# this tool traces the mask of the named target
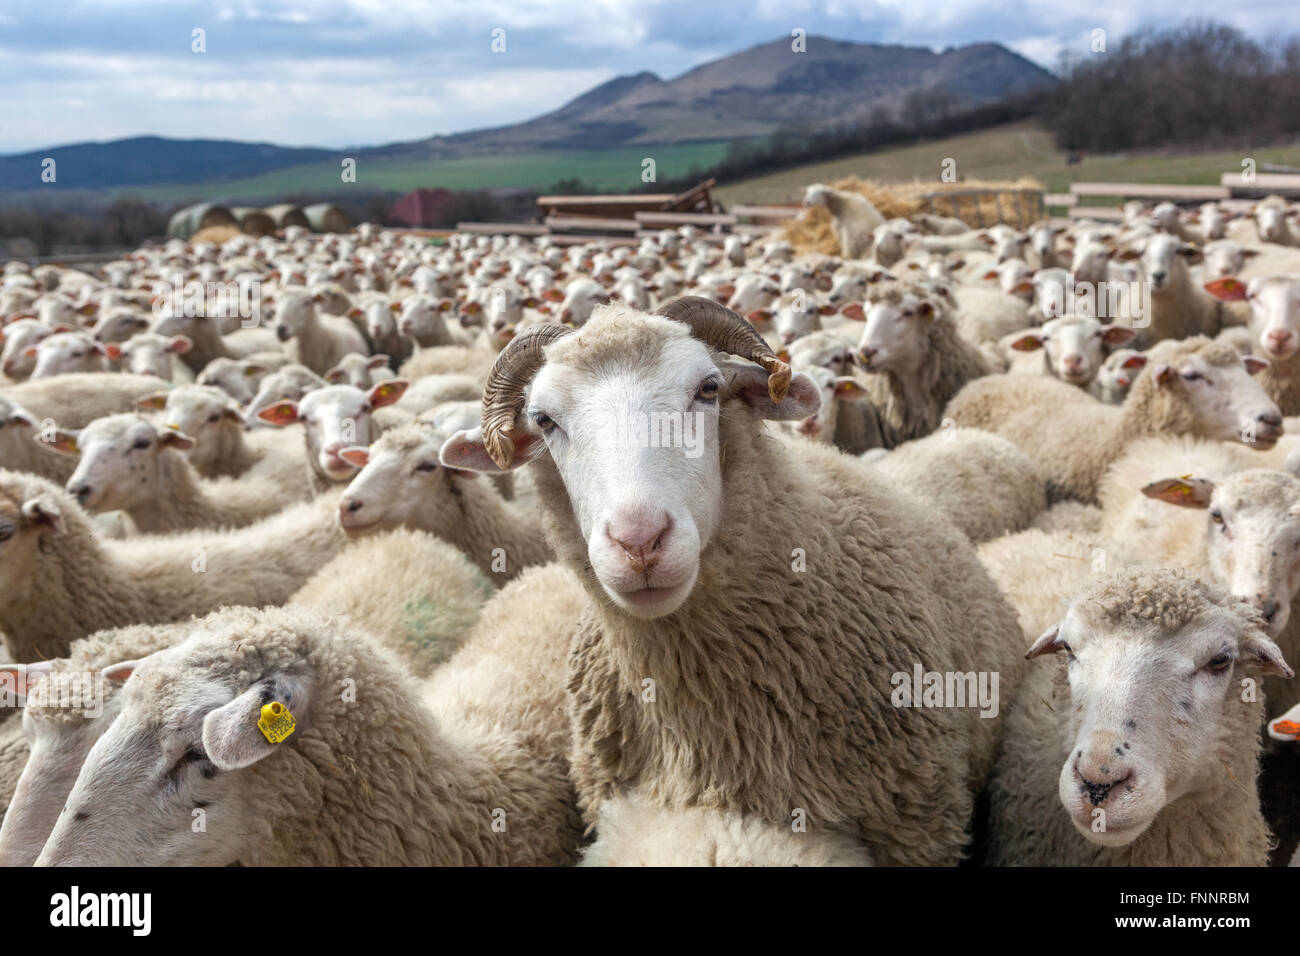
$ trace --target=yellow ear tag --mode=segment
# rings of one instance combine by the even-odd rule
[[[296,727],[296,721],[292,714],[284,705],[277,701],[273,701],[262,706],[258,727],[269,742],[273,744],[280,743],[291,735]]]

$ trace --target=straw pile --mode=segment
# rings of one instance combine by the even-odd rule
[[[926,212],[962,219],[973,227],[988,226],[1001,222],[1023,229],[1035,222],[1038,212],[1036,194],[1045,188],[1033,177],[1024,177],[1014,182],[971,180],[949,183],[923,182],[890,184],[848,177],[829,183],[833,188],[865,195],[886,218],[913,218],[917,213]],[[783,226],[783,237],[792,244],[796,251],[838,255],[841,250],[831,228],[830,214],[823,207],[806,209],[798,218],[789,220]],[[937,197],[931,201],[921,197],[936,193],[966,193],[979,190],[979,196]]]
[[[242,234],[240,229],[234,226],[226,225],[215,225],[200,230],[191,237],[191,242],[210,242],[218,245]]]

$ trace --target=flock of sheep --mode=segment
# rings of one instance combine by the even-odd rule
[[[456,234],[444,245],[366,225],[347,235],[284,234],[147,247],[96,272],[7,262],[0,291],[4,380],[0,387],[0,605],[7,715],[0,722],[0,863],[97,865],[830,864],[1266,865],[1277,843],[1259,800],[1261,755],[1300,736],[1290,679],[1300,646],[1290,600],[1300,585],[1300,343],[1300,234],[1296,208],[1272,197],[1247,213],[1133,205],[1122,224],[976,229],[936,215],[886,221],[865,198],[814,184],[804,202],[829,208],[843,257],[798,254],[785,240],[672,229],[630,244]]]

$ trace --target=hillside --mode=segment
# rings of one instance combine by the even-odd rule
[[[1181,184],[1218,184],[1221,172],[1240,169],[1241,151],[1189,152],[1139,152],[1085,157],[1079,164],[1067,165],[1065,154],[1055,148],[1050,135],[1035,122],[1027,121],[933,141],[885,149],[871,153],[803,166],[761,177],[725,184],[714,193],[726,203],[765,203],[798,199],[804,186],[813,182],[827,182],[850,175],[890,182],[908,182],[918,179],[938,179],[944,158],[955,159],[958,175],[966,179],[1013,180],[1025,175],[1037,177],[1050,191],[1067,191],[1072,181],[1155,182]],[[1261,149],[1250,154],[1259,162],[1300,165],[1300,143]]]

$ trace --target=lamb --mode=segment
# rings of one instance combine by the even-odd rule
[[[1174,344],[1140,371],[1122,407],[1106,406],[1080,390],[1049,377],[993,375],[970,383],[950,402],[945,412],[955,423],[993,431],[1017,443],[1048,481],[1049,499],[1070,498],[1092,503],[1105,468],[1118,457],[1128,442],[1150,434],[1181,434],[1246,443],[1255,450],[1270,449],[1283,434],[1283,419],[1277,407],[1251,377],[1264,363],[1200,336]]]
[[[292,489],[301,475],[301,462],[296,450],[288,449],[293,443],[282,436],[266,431],[246,432],[238,404],[224,392],[211,386],[184,385],[165,392],[157,392],[137,400],[137,409],[162,411],[162,424],[166,428],[192,438],[195,444],[186,453],[189,462],[202,478],[267,477],[278,487]],[[303,487],[300,497],[307,493]]]
[[[1096,377],[1089,387],[1089,393],[1104,403],[1112,405],[1121,405],[1125,399],[1136,375],[1147,364],[1148,356],[1131,348],[1119,348],[1110,352],[1103,361]]]
[[[365,339],[349,319],[319,314],[314,297],[305,293],[291,292],[283,295],[276,305],[274,334],[282,342],[287,344],[286,352],[292,362],[305,366],[318,375],[323,375],[350,353],[368,354],[369,349]]]
[[[573,734],[572,774],[585,820],[592,825],[626,794],[642,794],[655,807],[678,810],[700,805],[788,827],[792,810],[806,809],[811,829],[857,838],[878,863],[956,863],[964,853],[973,798],[992,759],[994,728],[973,709],[910,709],[890,706],[890,674],[919,662],[943,671],[995,670],[1013,684],[1017,673],[1019,628],[964,539],[948,522],[931,519],[914,499],[864,480],[861,463],[811,442],[792,449],[766,436],[761,420],[798,420],[816,409],[817,389],[806,376],[792,375],[743,318],[708,299],[686,296],[648,316],[620,306],[604,306],[581,330],[539,325],[503,351],[485,389],[482,427],[453,434],[440,453],[444,466],[493,472],[531,461],[548,540],[562,563],[575,570],[592,600],[570,651],[570,717]],[[704,447],[696,456],[606,438],[663,406],[668,395],[703,429]],[[640,703],[646,678],[657,688],[654,707]],[[758,364],[724,360],[718,353],[740,354]],[[814,573],[791,572],[803,555]]]
[[[309,392],[299,401],[280,401],[258,412],[258,419],[277,428],[301,422],[311,485],[319,492],[332,484],[351,480],[359,469],[340,455],[343,450],[356,445],[368,446],[380,436],[383,427],[374,419],[373,412],[396,403],[408,386],[405,380],[391,379],[374,386],[367,393],[350,385],[326,386]]]
[[[865,259],[871,252],[874,230],[885,222],[885,218],[865,196],[840,190],[819,183],[807,186],[803,199],[803,206],[825,208],[830,214],[834,233],[840,245],[840,256],[845,259]]]
[[[497,586],[515,578],[525,568],[554,560],[554,554],[544,540],[537,515],[502,499],[490,482],[478,480],[478,472],[447,468],[439,464],[439,452],[450,433],[428,421],[417,421],[385,432],[373,445],[344,448],[339,454],[360,469],[339,500],[339,525],[351,536],[402,526],[425,530],[458,547]]]
[[[885,456],[871,463],[871,468],[883,478],[937,509],[975,544],[1025,529],[1047,506],[1045,484],[1028,458],[1011,441],[976,429],[944,427],[929,436],[904,443]]]
[[[122,662],[104,670],[109,679],[126,680],[120,714],[88,754],[66,804],[97,808],[93,816],[74,811],[60,816],[36,865],[80,864],[91,851],[103,864],[278,865],[556,865],[574,861],[580,832],[564,751],[562,660],[568,633],[559,614],[543,632],[524,630],[507,616],[484,613],[489,623],[435,677],[426,693],[372,640],[307,610],[291,607],[261,611],[233,608],[203,619],[190,640],[137,661]],[[565,579],[538,575],[511,597],[579,613],[582,597]],[[272,745],[255,726],[266,694],[287,707],[296,724],[292,735]],[[188,824],[196,798],[208,805],[209,832],[196,835]],[[188,718],[169,725],[164,740],[152,729],[161,713],[176,713],[185,706]],[[176,759],[175,778],[143,772],[159,758]],[[360,688],[361,705],[331,689],[350,685]],[[206,687],[201,708],[180,704]],[[147,803],[159,809],[145,817],[138,810]]]
[[[80,460],[65,486],[83,508],[96,512],[124,510],[140,532],[148,534],[200,528],[242,528],[280,510],[285,503],[275,482],[267,480],[203,482],[184,454],[195,442],[182,432],[158,427],[138,415],[128,413],[104,417],[79,430],[58,429],[49,444],[52,449]]]
[[[1148,238],[1136,253],[1141,274],[1150,292],[1150,313],[1140,328],[1134,316],[1133,326],[1138,332],[1133,346],[1143,350],[1164,339],[1181,339],[1196,335],[1215,336],[1225,324],[1225,308],[1223,303],[1206,294],[1192,279],[1187,262],[1200,260],[1201,254],[1197,248],[1172,235],[1156,234]]]
[[[868,393],[879,412],[885,447],[892,447],[912,438],[923,437],[939,426],[944,405],[969,382],[991,372],[989,362],[977,348],[960,337],[949,314],[907,286],[899,285],[884,290],[870,309],[855,358],[867,374]]]
[[[1104,326],[1095,318],[1080,316],[1064,316],[1045,323],[1039,331],[1027,331],[1010,345],[1018,351],[1032,351],[1042,348],[1044,356],[1044,366],[1047,374],[1067,383],[1086,390],[1096,379],[1109,351],[1129,343],[1136,334],[1133,329],[1120,326]]]
[[[303,581],[336,553],[345,539],[333,521],[334,495],[296,506],[248,528],[224,532],[203,531],[105,542],[92,535],[91,519],[65,491],[45,479],[23,473],[0,471],[0,582],[9,598],[0,605],[0,625],[11,659],[20,663],[67,655],[71,641],[107,627],[179,620],[229,604],[256,606],[283,603]]]
[[[1061,652],[1066,659],[1053,666],[1034,665],[1011,700],[1002,747],[990,787],[989,863],[997,865],[1158,866],[1266,865],[1271,838],[1256,793],[1262,701],[1240,691],[1243,679],[1263,673],[1292,675],[1280,650],[1261,630],[1259,617],[1215,589],[1179,571],[1146,569],[1107,574],[1076,596],[1063,620],[1045,631],[1029,648],[1028,657]]]

